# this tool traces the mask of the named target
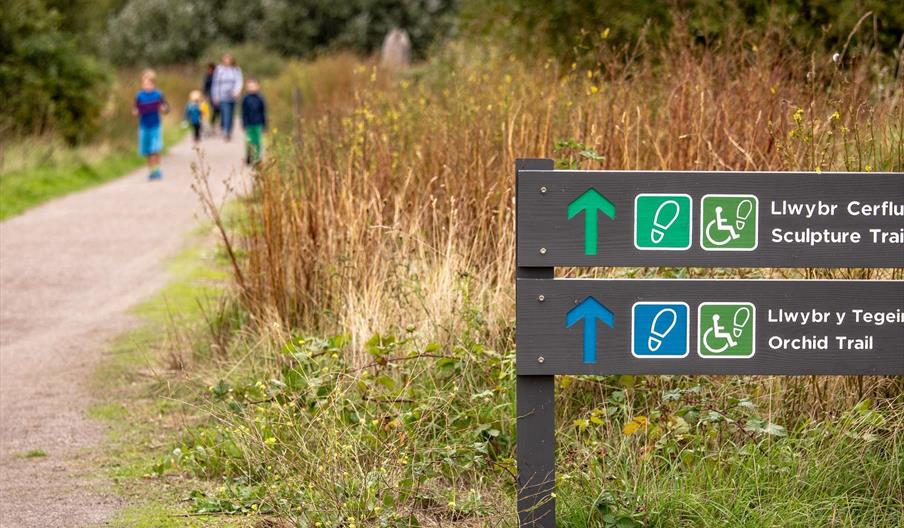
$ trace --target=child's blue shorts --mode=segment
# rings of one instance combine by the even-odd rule
[[[154,154],[158,154],[162,151],[163,145],[162,126],[154,127],[138,127],[138,146],[139,154],[144,157]]]

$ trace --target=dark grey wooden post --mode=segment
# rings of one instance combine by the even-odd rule
[[[516,384],[518,497],[517,502],[520,526],[527,528],[552,528],[556,526],[554,493],[555,487],[555,422],[554,375],[524,376],[518,375]],[[551,170],[555,167],[552,159],[518,159],[516,163],[516,178],[519,170]],[[517,267],[516,278],[539,278],[550,279],[554,277],[554,267]]]

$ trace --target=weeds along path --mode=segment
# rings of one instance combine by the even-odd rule
[[[198,158],[189,139],[172,147],[162,162],[164,180],[148,183],[144,169],[113,182],[49,202],[0,224],[0,527],[76,527],[101,522],[117,508],[117,499],[104,491],[89,449],[103,441],[103,427],[87,417],[92,402],[88,385],[94,367],[102,357],[107,341],[136,323],[127,310],[166,283],[165,259],[181,248],[186,232],[194,228],[201,213],[199,199],[191,187],[194,180],[192,165]],[[242,142],[240,137],[228,144],[215,137],[202,144],[203,157],[210,170],[210,184],[215,195],[223,196],[227,177],[236,183],[242,171]]]

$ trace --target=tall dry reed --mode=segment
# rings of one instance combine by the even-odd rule
[[[510,347],[513,323],[514,221],[513,166],[518,157],[555,157],[561,164],[584,168],[669,170],[904,171],[904,107],[900,68],[878,54],[849,58],[784,50],[779,37],[752,40],[741,35],[716,47],[702,48],[678,32],[663,49],[601,53],[599,66],[589,71],[539,58],[527,62],[495,48],[459,43],[395,79],[346,56],[292,69],[273,89],[304,85],[306,98],[293,126],[299,135],[282,145],[258,176],[239,244],[243,251],[244,300],[258,318],[313,330],[349,333],[357,351],[373,333],[410,326],[433,339],[452,344],[478,318],[484,339],[500,347]],[[738,276],[902,277],[902,270],[742,270],[671,270],[668,274]],[[788,391],[863,395],[862,381],[843,382],[820,378],[788,381]],[[656,269],[597,270],[600,276],[649,275]],[[579,154],[593,149],[595,161]],[[870,381],[883,387],[894,381]]]

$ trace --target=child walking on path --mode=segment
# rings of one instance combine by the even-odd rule
[[[162,174],[159,167],[160,161],[160,154],[163,148],[163,142],[161,118],[161,113],[169,112],[169,107],[161,91],[156,88],[156,73],[149,69],[142,72],[141,83],[142,89],[137,93],[132,113],[139,117],[138,138],[138,149],[140,155],[147,158],[150,180],[156,180],[161,178]]]
[[[190,91],[189,101],[185,107],[184,116],[185,121],[189,123],[193,131],[193,136],[195,144],[199,143],[201,139],[202,113],[201,106],[201,92],[197,90]]]
[[[247,94],[243,97],[241,111],[242,123],[246,136],[246,164],[255,165],[260,162],[262,151],[262,136],[267,123],[265,100],[259,93],[259,84],[256,79],[250,78],[246,85]]]
[[[212,133],[211,129],[212,127],[211,122],[213,118],[211,106],[207,99],[202,99],[202,100],[199,106],[202,119],[201,132],[205,137],[209,137]]]

